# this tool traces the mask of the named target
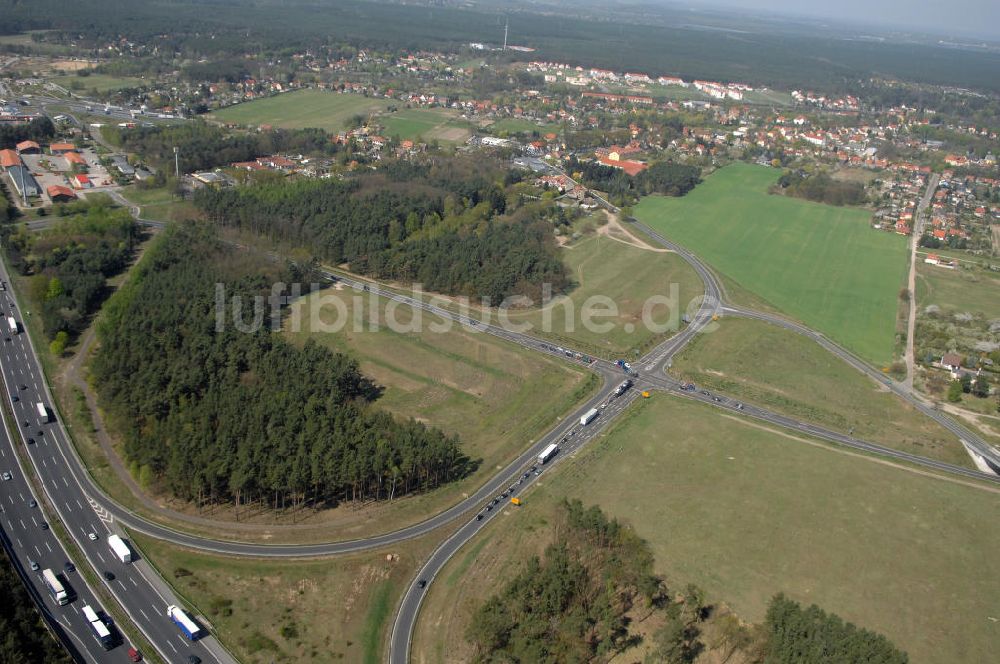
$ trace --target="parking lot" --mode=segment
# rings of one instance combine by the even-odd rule
[[[22,154],[21,158],[38,182],[42,190],[41,200],[43,205],[48,205],[52,203],[47,193],[48,186],[57,185],[67,186],[74,189],[78,195],[85,194],[89,191],[97,191],[106,186],[113,185],[114,181],[106,169],[100,164],[96,152],[89,148],[78,151],[86,164],[88,178],[92,184],[92,188],[82,190],[76,189],[70,180],[73,174],[71,166],[63,156],[48,154]]]

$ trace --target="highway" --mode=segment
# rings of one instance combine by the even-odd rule
[[[120,563],[108,548],[107,537],[113,533],[125,535],[116,525],[114,517],[102,504],[102,493],[85,489],[90,482],[60,421],[28,334],[24,329],[22,314],[9,289],[0,293],[0,314],[4,319],[4,340],[0,342],[0,364],[6,400],[16,420],[11,427],[18,431],[20,441],[6,441],[0,461],[15,478],[0,484],[5,510],[10,510],[10,518],[4,518],[4,530],[13,543],[16,559],[24,566],[33,554],[42,559],[37,561],[60,570],[65,562],[90,565],[136,626],[167,662],[186,662],[189,654],[197,655],[205,663],[228,664],[234,660],[211,634],[191,644],[165,614],[167,605],[180,603],[149,563],[141,559],[129,564]],[[76,639],[93,649],[90,627],[76,617],[85,602],[97,609],[99,605],[78,573],[66,573],[81,598],[65,607],[55,607],[50,600],[45,607],[70,628]],[[42,516],[48,505],[87,560],[72,560],[55,540],[51,529],[42,530],[41,520],[55,521],[52,515]],[[13,458],[13,443],[23,447],[45,494],[46,502],[30,495],[25,477]],[[126,662],[128,643],[109,651],[84,656],[84,661],[107,662]],[[35,408],[40,401],[55,418],[56,422],[44,422]],[[15,318],[19,331],[13,334],[7,325],[7,317]],[[5,264],[0,263],[0,278],[10,284]],[[37,508],[27,507],[24,501],[33,498],[40,504]],[[112,572],[114,580],[107,580],[104,571]]]
[[[8,472],[13,479],[3,481],[0,487],[0,537],[26,587],[43,613],[45,619],[76,661],[105,662],[124,661],[113,651],[107,653],[97,640],[80,609],[87,604],[99,612],[103,610],[93,591],[78,573],[64,572],[64,566],[71,558],[51,529],[43,529],[43,524],[49,522],[43,498],[34,493],[23,471],[8,432],[6,413],[3,419],[5,425],[0,443],[0,472]],[[65,577],[64,586],[76,596],[74,601],[64,606],[58,605],[48,592],[41,573],[45,568]],[[37,563],[38,570],[31,570],[32,563]]]
[[[664,373],[674,355],[696,334],[710,327],[718,315],[752,316],[805,334],[857,368],[885,384],[886,378],[857,358],[812,330],[786,319],[723,305],[724,292],[713,272],[690,253],[634,221],[647,234],[688,261],[705,283],[705,296],[690,323],[634,364],[644,372],[634,379],[637,387],[616,400],[611,392],[626,377],[613,363],[598,359],[586,362],[580,352],[472,318],[367,282],[331,272],[325,275],[361,292],[369,292],[422,309],[471,329],[488,333],[533,350],[586,366],[600,375],[603,384],[596,393],[466,499],[420,523],[368,539],[306,545],[258,544],[216,540],[180,532],[132,514],[109,499],[91,480],[59,422],[44,426],[43,441],[26,447],[54,506],[95,569],[105,570],[107,550],[103,540],[118,525],[188,548],[240,556],[297,558],[333,555],[396,544],[432,531],[463,516],[467,521],[434,552],[417,577],[430,583],[446,561],[502,509],[483,510],[499,495],[511,487],[516,495],[530,486],[537,476],[530,471],[539,452],[550,443],[560,444],[561,453],[550,463],[559,464],[589,440],[644,389],[668,391],[684,398],[697,400],[740,416],[759,420],[858,450],[978,480],[1000,482],[998,477],[887,448],[786,417],[718,395],[680,389],[681,384]],[[130,615],[139,617],[137,624],[168,660],[188,645],[162,613],[170,593],[156,573],[141,562],[130,567],[140,573],[126,579],[136,587],[131,592],[125,584],[108,584]],[[27,334],[16,334],[0,351],[4,379],[10,386],[29,385],[25,398],[11,404],[17,417],[31,423],[32,395],[41,395],[48,405],[52,402]],[[404,596],[393,627],[389,658],[395,663],[408,659],[409,642],[425,589],[415,580]],[[229,661],[228,656],[211,637],[199,642],[197,654],[205,661]],[[588,427],[579,426],[579,417],[590,408],[598,408],[602,415]],[[4,293],[3,310],[16,311],[9,293]],[[86,536],[91,530],[99,534],[98,542],[90,542]],[[6,267],[0,267],[0,276],[6,278]],[[138,219],[138,209],[130,207]]]

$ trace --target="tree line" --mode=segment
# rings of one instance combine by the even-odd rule
[[[770,601],[764,625],[766,633],[766,651],[765,664],[818,664],[830,662],[877,664],[907,664],[908,656],[897,648],[884,636],[844,622],[840,617],[824,611],[815,605],[804,608],[798,603],[779,594]]]
[[[810,176],[800,171],[786,171],[778,180],[777,187],[787,195],[835,206],[843,206],[848,205],[857,206],[864,205],[867,201],[864,185],[860,182],[836,180],[823,170]]]
[[[380,391],[359,371],[356,361],[311,342],[295,347],[270,330],[271,315],[262,310],[262,326],[254,331],[240,332],[232,322],[217,324],[216,289],[220,284],[227,296],[240,296],[244,303],[239,319],[248,324],[254,319],[254,296],[270,295],[271,283],[301,278],[300,271],[267,263],[222,244],[213,228],[188,223],[171,227],[151,247],[127,284],[109,300],[97,328],[100,344],[90,367],[102,406],[123,438],[126,458],[142,483],[158,483],[177,497],[198,502],[262,503],[275,508],[332,505],[340,501],[389,500],[407,493],[430,489],[467,475],[477,465],[462,452],[457,439],[413,420],[400,420],[373,405]]]
[[[550,222],[546,221],[552,204],[539,202],[517,206],[508,204],[506,193],[500,185],[475,173],[463,175],[441,165],[421,168],[398,166],[399,171],[346,182],[307,180],[272,182],[225,189],[203,189],[196,193],[194,203],[212,221],[309,248],[320,257],[334,264],[347,263],[353,271],[381,279],[422,283],[427,289],[443,293],[491,298],[495,304],[512,294],[536,294],[546,282],[558,292],[570,286],[567,272],[557,255]]]
[[[670,196],[683,196],[701,182],[700,171],[697,167],[668,161],[658,162],[634,176],[628,175],[621,169],[606,165],[596,160],[582,161],[574,157],[567,162],[566,169],[568,173],[579,173],[581,179],[588,187],[607,193],[611,201],[622,206],[632,204],[641,196],[657,193]]]
[[[109,293],[107,279],[121,273],[131,261],[139,233],[137,226],[127,210],[112,206],[106,197],[91,197],[85,201],[55,206],[55,214],[61,219],[51,228],[36,233],[23,228],[8,234],[5,243],[11,266],[24,275],[29,275],[29,296],[42,319],[44,332],[54,344],[53,349],[57,355],[61,354],[66,344],[83,330]]]
[[[662,580],[652,573],[653,558],[646,543],[616,520],[607,518],[598,507],[584,508],[579,500],[561,502],[554,526],[560,536],[545,549],[544,558],[533,557],[526,562],[521,572],[485,601],[474,613],[466,635],[475,647],[475,662],[524,662],[547,663],[605,661],[637,644],[637,636],[631,632],[627,615],[632,610],[652,611],[669,603]]]
[[[333,154],[337,148],[329,139],[329,135],[321,129],[301,129],[293,130],[277,129],[256,133],[230,133],[222,128],[199,121],[190,121],[179,125],[125,128],[110,126],[101,129],[105,138],[125,151],[139,153],[159,169],[174,170],[174,147],[178,148],[179,165],[182,172],[205,170],[280,152],[301,152],[311,154]]]
[[[518,573],[475,609],[466,632],[477,662],[520,662],[547,663],[612,661],[648,638],[646,664],[692,664],[710,648],[724,662],[739,651],[741,661],[759,664],[824,664],[831,662],[862,664],[905,664],[908,657],[883,636],[860,628],[814,606],[806,608],[780,594],[772,599],[763,625],[745,625],[736,616],[706,602],[704,591],[693,585],[672,591],[653,570],[655,560],[648,544],[626,525],[605,515],[597,506],[584,507],[579,500],[562,500],[549,527],[557,534],[542,556],[529,558]],[[644,635],[634,628],[651,617],[657,628]],[[711,645],[701,638],[713,620]]]
[[[0,149],[14,149],[18,143],[28,140],[44,143],[49,141],[55,134],[55,127],[51,120],[44,116],[32,120],[27,123],[0,123]]]

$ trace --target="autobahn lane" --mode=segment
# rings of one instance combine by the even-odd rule
[[[431,554],[407,589],[398,607],[390,637],[389,664],[406,664],[409,660],[413,630],[427,588],[448,561],[489,523],[507,510],[521,509],[510,505],[510,499],[521,495],[533,484],[561,462],[568,459],[599,433],[640,394],[635,388],[618,397],[611,396],[603,402],[598,417],[587,425],[577,422],[569,430],[569,435],[559,439],[560,447],[558,454],[549,462],[542,464],[536,459],[525,463],[514,477],[506,492],[495,497],[496,503],[491,502],[491,508],[477,513],[447,539]]]
[[[48,506],[34,491],[23,470],[8,431],[5,413],[3,431],[0,442],[0,472],[8,473],[11,478],[0,483],[0,534],[14,566],[47,621],[67,648],[75,661],[92,662],[116,662],[124,661],[117,652],[104,650],[79,608],[87,604],[100,614],[103,609],[93,590],[79,574],[65,571],[64,565],[72,559],[49,527]],[[41,573],[49,568],[65,580],[64,585],[75,597],[69,604],[59,605],[51,595]]]
[[[234,660],[211,635],[194,642],[188,642],[164,612],[167,605],[181,604],[147,561],[140,559],[129,564],[122,563],[114,557],[107,543],[109,534],[124,534],[115,527],[115,517],[95,499],[101,493],[89,493],[79,479],[79,460],[60,421],[50,422],[54,404],[24,325],[20,309],[13,300],[11,291],[0,292],[0,317],[14,319],[17,331],[11,331],[5,319],[4,341],[0,343],[0,366],[6,399],[16,420],[14,425],[35,473],[51,507],[100,580],[115,598],[130,619],[168,662],[186,662],[188,655],[195,654],[206,663],[230,664]],[[126,646],[112,650],[110,661],[127,661]],[[92,638],[88,624],[85,632],[73,632],[80,638]],[[0,263],[0,279],[8,280],[5,266]],[[48,415],[43,419],[37,408],[42,403]]]

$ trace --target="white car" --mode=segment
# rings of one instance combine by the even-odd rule
[[[88,538],[92,541],[96,541],[98,538],[98,536],[94,533],[92,532],[88,534]]]
[[[6,471],[2,473],[2,478],[4,481],[8,481],[12,479],[12,476],[10,472]]]
[[[38,563],[34,561],[30,561],[30,567],[32,571],[38,571],[39,567]]]

